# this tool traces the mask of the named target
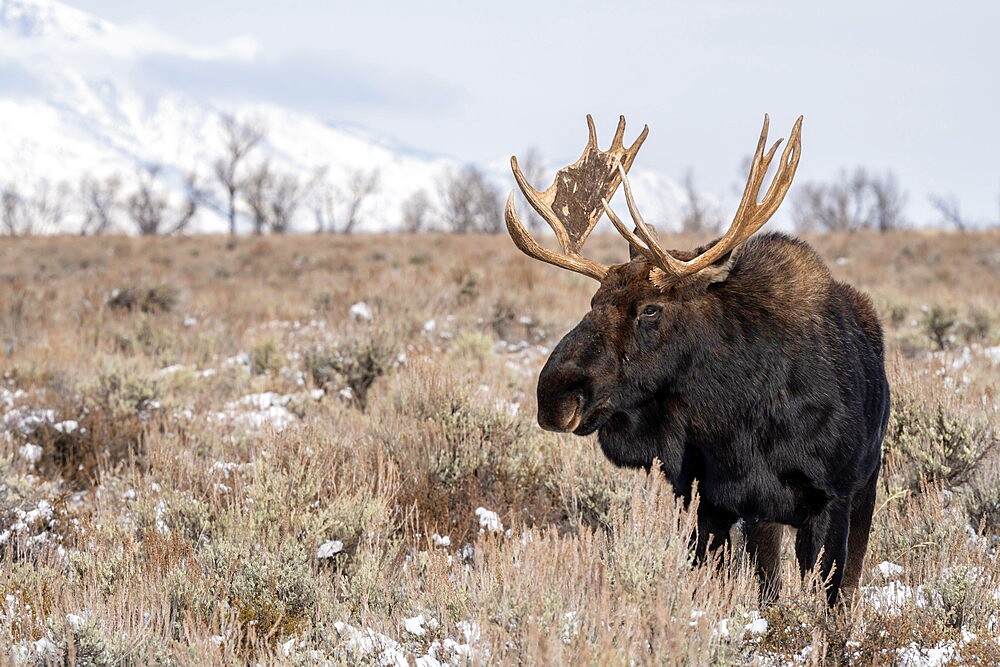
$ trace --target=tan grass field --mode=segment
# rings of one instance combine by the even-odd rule
[[[445,664],[686,665],[733,664],[1000,664],[1000,452],[997,429],[1000,380],[1000,233],[909,232],[810,237],[837,276],[871,293],[884,321],[894,408],[863,587],[850,603],[829,613],[814,581],[801,584],[789,549],[781,600],[761,609],[750,569],[738,550],[715,566],[693,567],[686,545],[694,523],[659,476],[615,469],[601,454],[595,439],[545,433],[535,425],[535,380],[550,348],[585,312],[596,283],[522,257],[505,236],[356,236],[0,239],[0,646],[4,660],[17,664],[144,665],[262,664],[431,665]],[[589,246],[600,261],[624,260],[624,242],[599,236]]]

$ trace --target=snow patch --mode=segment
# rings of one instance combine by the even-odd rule
[[[318,549],[317,548],[316,558],[320,560],[333,558],[337,554],[342,552],[344,547],[343,542],[339,540],[329,540],[320,545]]]
[[[349,310],[349,315],[352,320],[356,321],[371,322],[373,319],[373,314],[371,309],[366,302],[362,301],[352,305]]]
[[[209,418],[218,421],[227,421],[236,426],[251,430],[258,430],[266,426],[273,428],[276,432],[280,432],[297,419],[295,415],[286,407],[294,397],[293,395],[283,395],[272,392],[264,392],[247,395],[235,401],[227,403],[223,411],[214,413]]]
[[[861,588],[864,602],[874,610],[883,612],[889,615],[899,615],[906,607],[924,607],[928,604],[923,586],[912,587],[895,581],[891,581],[885,586],[867,586]]]
[[[883,578],[888,579],[899,576],[903,571],[903,567],[897,564],[887,561],[882,561],[875,568]]]
[[[33,466],[40,460],[44,449],[39,445],[28,443],[27,444],[20,446],[18,450],[20,456]]]
[[[483,507],[479,507],[474,511],[479,520],[481,532],[501,533],[504,531],[504,527],[497,513]]]
[[[422,613],[416,616],[408,618],[404,618],[404,628],[407,632],[416,636],[422,636],[426,634],[427,630],[423,627],[426,622],[426,620]]]
[[[745,631],[754,635],[765,635],[769,627],[768,621],[763,618],[758,618],[745,625]]]

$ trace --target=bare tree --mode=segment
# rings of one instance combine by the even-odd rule
[[[805,184],[800,190],[800,194],[793,202],[793,216],[798,226],[809,227],[806,218],[826,231],[853,231],[871,226],[871,220],[868,214],[868,193],[865,183],[866,176],[863,169],[857,169],[852,175],[842,172],[838,180],[829,184]]]
[[[685,174],[682,183],[685,195],[685,205],[681,221],[681,229],[686,232],[701,234],[711,233],[715,234],[720,231],[722,221],[717,210],[700,192],[696,186],[693,169],[688,169]]]
[[[242,190],[247,205],[251,213],[254,235],[262,235],[267,228],[270,220],[268,205],[269,191],[271,177],[270,170],[270,165],[268,161],[264,161],[251,171],[243,183]]]
[[[440,185],[443,206],[442,219],[445,229],[458,233],[482,232],[497,233],[503,229],[503,221],[501,215],[502,200],[498,189],[488,181],[484,173],[472,164],[457,172],[446,175]]]
[[[378,170],[365,171],[360,169],[355,169],[349,174],[345,191],[347,210],[341,232],[349,234],[354,230],[359,221],[360,210],[366,199],[377,190],[379,183],[379,174]]]
[[[425,189],[420,189],[411,194],[402,204],[402,219],[401,223],[402,231],[410,233],[414,233],[425,231],[433,207],[429,196]]]
[[[259,235],[268,229],[273,233],[284,233],[288,231],[295,216],[310,190],[312,183],[303,181],[294,174],[276,172],[267,160],[252,171],[243,189],[245,198],[252,215],[254,233]]]
[[[944,223],[952,226],[959,231],[966,231],[970,225],[970,221],[964,217],[960,209],[960,203],[956,196],[950,194],[948,195],[931,195],[929,199],[932,206],[940,215]]]
[[[792,217],[797,229],[808,230],[817,228],[829,231],[855,231],[861,229],[876,229],[887,232],[904,224],[903,210],[905,206],[906,197],[900,190],[894,175],[888,171],[882,176],[869,174],[864,168],[856,168],[853,173],[841,172],[839,179],[832,183],[807,183],[799,187],[793,199]]]
[[[316,223],[316,233],[333,232],[352,234],[361,220],[361,210],[366,200],[377,191],[379,184],[379,172],[375,170],[368,171],[356,169],[349,172],[346,184],[341,188],[323,179],[326,173],[326,168],[317,171],[309,189],[309,205]]]
[[[54,185],[49,179],[42,178],[35,182],[29,193],[21,192],[13,184],[9,184],[0,189],[0,207],[4,232],[12,236],[44,233],[55,230],[62,220],[68,206],[70,197],[70,189],[64,181]]]
[[[25,200],[16,186],[12,183],[8,183],[0,187],[0,222],[6,235],[17,236],[24,234],[30,234],[29,224],[25,209]]]
[[[875,228],[882,234],[907,225],[903,213],[906,204],[907,196],[900,189],[895,175],[890,171],[886,171],[882,176],[874,175],[870,178],[869,185],[873,199],[873,213]]]
[[[46,179],[41,179],[37,183],[30,201],[29,210],[34,217],[36,230],[43,233],[55,230],[63,219],[70,203],[71,197],[71,187],[65,182],[53,183]]]
[[[275,175],[271,189],[270,200],[271,218],[270,227],[273,233],[286,233],[290,229],[292,221],[308,190],[308,184],[303,182],[298,176],[288,173]]]
[[[163,172],[162,165],[152,163],[144,166],[139,172],[135,191],[127,197],[125,202],[126,212],[141,235],[173,234],[184,230],[198,211],[201,202],[205,197],[205,191],[201,186],[195,173],[191,172],[184,177],[185,198],[179,210],[173,212],[170,201],[169,192],[161,181]]]
[[[81,235],[93,234],[100,235],[109,231],[113,226],[115,214],[120,205],[119,194],[121,187],[121,179],[115,175],[102,179],[88,177],[84,178],[80,185],[80,197],[82,201],[84,210],[84,218],[81,228]]]
[[[221,120],[226,152],[213,163],[213,172],[216,180],[223,191],[225,198],[224,206],[217,207],[227,216],[230,234],[235,236],[238,210],[237,206],[240,189],[245,182],[241,174],[242,168],[248,156],[265,138],[265,130],[259,122],[242,122],[230,114],[221,114]]]
[[[798,186],[794,193],[792,200],[792,217],[795,228],[799,231],[812,231],[818,228],[830,231],[839,231],[845,229],[849,226],[845,213],[845,204],[843,193],[825,184],[817,183],[805,183]]]
[[[320,234],[334,231],[336,220],[336,207],[339,197],[339,190],[331,184],[322,180],[321,176],[319,176],[310,196],[310,205],[316,224],[316,233]]]

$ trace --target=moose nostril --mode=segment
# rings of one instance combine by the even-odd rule
[[[575,431],[582,421],[582,404],[583,402],[582,397],[578,397],[574,407],[568,419],[563,424],[563,431],[568,432]]]
[[[570,432],[576,429],[582,420],[583,395],[577,395],[562,396],[561,400],[538,406],[538,423],[545,430],[557,432]]]

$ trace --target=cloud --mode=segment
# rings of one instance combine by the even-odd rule
[[[385,71],[353,61],[337,54],[318,52],[300,52],[269,59],[234,59],[230,58],[196,59],[173,53],[150,53],[140,58],[135,69],[143,81],[206,99],[233,101],[271,102],[322,115],[336,115],[346,109],[354,110],[384,107],[406,108],[414,112],[434,112],[455,104],[462,97],[459,89],[431,78],[406,72]]]
[[[10,31],[10,26],[0,25],[0,94],[43,94],[50,84],[62,85],[68,73],[92,80],[105,79],[126,83],[152,96],[171,91],[216,103],[266,102],[325,117],[402,108],[415,115],[439,112],[458,103],[463,91],[434,77],[405,70],[405,66],[373,66],[339,52],[316,50],[264,56],[256,38],[241,35],[206,47],[186,43],[145,24],[113,25],[80,20],[67,29],[58,20],[27,34]]]

